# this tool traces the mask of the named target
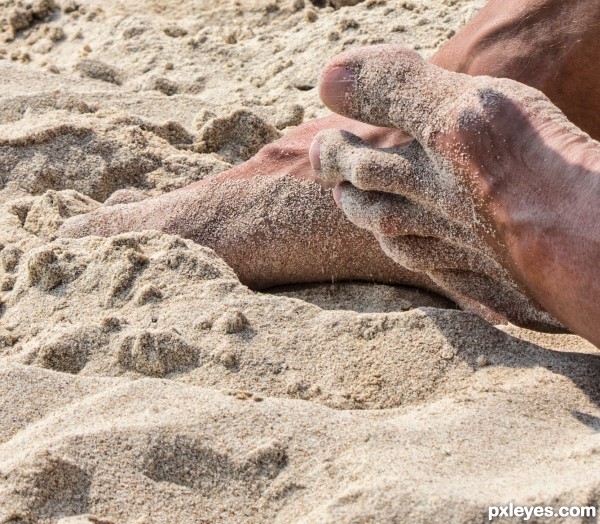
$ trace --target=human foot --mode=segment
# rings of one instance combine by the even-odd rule
[[[435,167],[423,148],[416,142],[402,148],[379,150],[371,148],[349,133],[332,131],[318,135],[311,153],[315,168],[326,181],[341,182],[334,191],[334,198],[348,219],[356,225],[375,234],[384,252],[399,264],[418,273],[425,273],[441,287],[443,293],[465,309],[471,311],[494,323],[510,323],[545,331],[560,331],[560,325],[532,302],[499,261],[494,251],[466,225],[472,220],[472,209],[456,205],[465,199],[449,181],[438,175]]]
[[[476,76],[484,75],[512,79],[540,90],[557,106],[561,109],[568,119],[595,139],[600,140],[600,81],[600,62],[597,58],[600,54],[600,3],[596,0],[575,0],[568,2],[561,0],[489,0],[473,19],[432,57],[432,63],[449,70]]]
[[[144,198],[138,193],[121,191],[115,194],[96,212],[67,219],[59,232],[60,237],[78,237],[93,235],[108,236],[123,232],[153,229],[183,236],[215,250],[236,272],[242,282],[256,290],[282,284],[348,280],[361,280],[412,285],[437,291],[437,287],[424,274],[418,275],[396,264],[383,253],[373,236],[348,222],[331,198],[331,190],[315,182],[307,152],[310,142],[320,128],[327,127],[320,121],[314,121],[297,129],[292,138],[269,145],[251,160],[227,172],[155,198]],[[340,123],[341,118],[331,118],[328,123]],[[353,121],[354,130],[360,124]]]
[[[534,304],[539,304],[563,324],[599,345],[600,339],[600,275],[596,264],[600,256],[600,145],[570,123],[542,93],[511,80],[455,74],[427,64],[414,53],[395,46],[374,46],[339,55],[326,67],[320,92],[326,105],[340,114],[376,125],[400,128],[410,133],[418,141],[402,149],[374,150],[347,133],[331,131],[318,135],[312,155],[321,176],[329,182],[344,182],[335,190],[339,203],[353,222],[378,234],[384,250],[394,259],[412,269],[425,272],[450,295],[469,307],[469,299],[499,312],[514,321],[540,328],[557,328],[557,323]]]

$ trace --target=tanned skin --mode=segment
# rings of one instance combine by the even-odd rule
[[[386,257],[373,235],[349,223],[333,202],[329,185],[322,183],[312,170],[307,152],[316,134],[326,129],[346,129],[377,148],[404,145],[412,139],[399,129],[381,128],[335,114],[329,117],[305,123],[259,152],[254,158],[218,176],[165,195],[125,205],[105,206],[96,212],[67,220],[61,231],[62,236],[79,237],[91,234],[106,235],[151,228],[177,234],[211,247],[230,264],[244,283],[256,289],[287,283],[341,280],[365,280],[421,286],[443,293],[462,305],[468,304],[470,298],[461,291],[436,285],[426,275],[403,268]],[[491,0],[477,16],[430,59],[431,63],[449,70],[469,74],[511,78],[541,90],[579,127],[596,139],[600,138],[600,33],[600,2],[595,0]],[[295,192],[308,198],[285,200],[281,205],[297,211],[272,223],[269,238],[242,218],[256,206],[256,195],[248,188],[257,183],[268,193],[287,195]],[[530,265],[521,275],[532,298],[547,307],[545,299],[540,300],[538,258],[552,251],[554,260],[559,260],[570,241],[565,238],[565,247],[552,250],[559,240],[553,239],[550,245],[535,254],[514,257],[522,265]],[[598,342],[585,326],[599,318],[596,311],[579,322],[560,308],[558,315],[574,331]],[[237,208],[226,209],[238,214],[239,220],[204,216],[202,209],[223,206],[233,200]],[[558,138],[551,148],[559,157],[561,144]],[[543,278],[551,280],[555,269],[547,268]],[[500,312],[497,321],[511,317],[505,312]],[[570,297],[573,304],[580,304],[580,298]],[[215,190],[222,183],[228,187]],[[575,285],[572,293],[580,293]],[[296,261],[287,263],[282,258]]]

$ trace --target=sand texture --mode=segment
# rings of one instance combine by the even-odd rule
[[[0,0],[0,523],[291,523],[482,522],[490,504],[598,505],[600,494],[600,352],[577,336],[539,333],[508,325],[495,327],[432,293],[398,286],[346,283],[286,286],[260,293],[250,290],[215,252],[188,239],[151,230],[76,239],[57,238],[57,230],[69,218],[112,204],[159,195],[228,170],[303,121],[327,114],[314,89],[323,63],[337,53],[355,46],[383,42],[407,44],[427,57],[482,6],[482,0],[334,0],[331,7],[314,6],[307,0],[182,1],[150,0]]]

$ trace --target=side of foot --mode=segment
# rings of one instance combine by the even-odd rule
[[[335,205],[330,190],[311,180],[285,174],[262,175],[253,171],[249,178],[244,170],[236,176],[216,177],[164,195],[135,202],[103,206],[93,213],[74,217],[66,221],[58,232],[61,237],[107,236],[129,231],[157,230],[191,239],[212,249],[232,267],[242,282],[255,290],[283,284],[359,280],[412,285],[438,291],[437,287],[426,275],[415,273],[397,264],[385,255],[372,235],[349,222]],[[128,199],[133,195],[125,194],[118,197]]]
[[[339,55],[325,69],[321,91],[324,102],[335,112],[375,125],[401,128],[416,138],[411,151],[397,150],[384,152],[371,149],[336,131],[317,136],[318,159],[314,161],[324,180],[343,182],[335,192],[346,214],[353,222],[378,234],[383,248],[395,259],[424,271],[451,294],[465,294],[477,302],[489,292],[484,304],[495,310],[504,301],[505,316],[524,320],[518,301],[509,299],[514,290],[530,302],[534,326],[544,309],[565,326],[600,344],[600,276],[596,261],[600,255],[600,145],[573,125],[542,93],[511,80],[467,76],[443,70],[424,62],[417,54],[394,46],[375,46]],[[457,277],[456,270],[478,275],[478,281]],[[450,270],[453,278],[446,283],[437,276]],[[415,167],[410,160],[416,156],[428,159]],[[409,219],[402,209],[411,209]]]

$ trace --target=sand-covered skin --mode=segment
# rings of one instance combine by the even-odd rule
[[[324,61],[350,46],[381,42],[408,43],[427,56],[483,4],[478,1],[367,1],[335,11],[299,1],[204,2],[59,2],[0,2],[0,522],[192,522],[482,522],[488,504],[597,505],[599,489],[600,352],[577,336],[541,334],[507,325],[497,328],[430,293],[408,288],[360,283],[293,287],[260,294],[249,290],[212,250],[176,236],[146,230],[104,238],[56,239],[56,233],[66,219],[97,209],[104,202],[114,205],[164,193],[224,171],[303,120],[326,114],[314,88]]]
[[[490,308],[517,325],[543,330],[560,328],[560,322],[535,304],[535,298],[575,331],[585,335],[586,326],[597,321],[594,314],[586,318],[585,306],[574,315],[583,319],[578,325],[535,288],[534,279],[553,281],[552,271],[542,276],[535,259],[544,255],[530,256],[525,263],[516,262],[520,252],[531,252],[538,237],[546,238],[546,227],[528,235],[525,241],[516,231],[524,216],[569,215],[578,204],[564,208],[528,197],[530,193],[560,194],[569,185],[570,165],[580,166],[574,155],[553,154],[568,138],[594,150],[600,144],[572,123],[542,92],[510,79],[459,74],[431,65],[415,52],[400,46],[366,46],[337,55],[324,69],[321,85],[324,102],[341,114],[369,124],[406,130],[415,139],[410,145],[393,150],[374,150],[348,132],[329,130],[319,133],[319,174],[332,183],[349,182],[340,186],[338,200],[348,219],[377,235],[384,251],[399,264],[416,271],[423,271],[461,305],[474,312]],[[552,187],[557,177],[531,166],[546,165],[549,173],[561,174],[565,180]],[[579,289],[571,285],[574,298],[588,292],[588,281]],[[584,168],[574,169],[573,183],[578,183],[586,174]],[[559,259],[569,255],[557,248],[549,256]],[[548,128],[566,140],[553,143]],[[483,307],[468,307],[468,301],[481,302]],[[336,85],[346,93],[341,98],[334,90]],[[577,235],[575,226],[565,237]],[[585,227],[585,219],[580,219],[579,228]]]
[[[501,255],[490,246],[489,239],[495,232],[482,212],[482,197],[471,187],[470,178],[461,172],[459,159],[469,154],[444,137],[485,119],[486,111],[492,112],[502,101],[519,100],[531,115],[540,114],[573,131],[576,136],[590,138],[574,127],[542,93],[509,80],[453,74],[429,65],[416,53],[398,46],[372,46],[341,54],[326,66],[322,82],[326,84],[329,73],[342,66],[355,86],[345,96],[339,108],[344,114],[370,124],[403,129],[416,138],[413,142],[401,148],[382,150],[371,148],[357,137],[343,131],[329,130],[319,134],[320,176],[329,183],[351,182],[340,187],[340,205],[348,219],[357,225],[379,235],[382,248],[395,261],[411,270],[424,272],[462,306],[493,321],[507,320],[519,325],[544,330],[560,330],[561,324],[530,300],[525,291],[505,267]],[[441,146],[446,139],[450,145]]]

